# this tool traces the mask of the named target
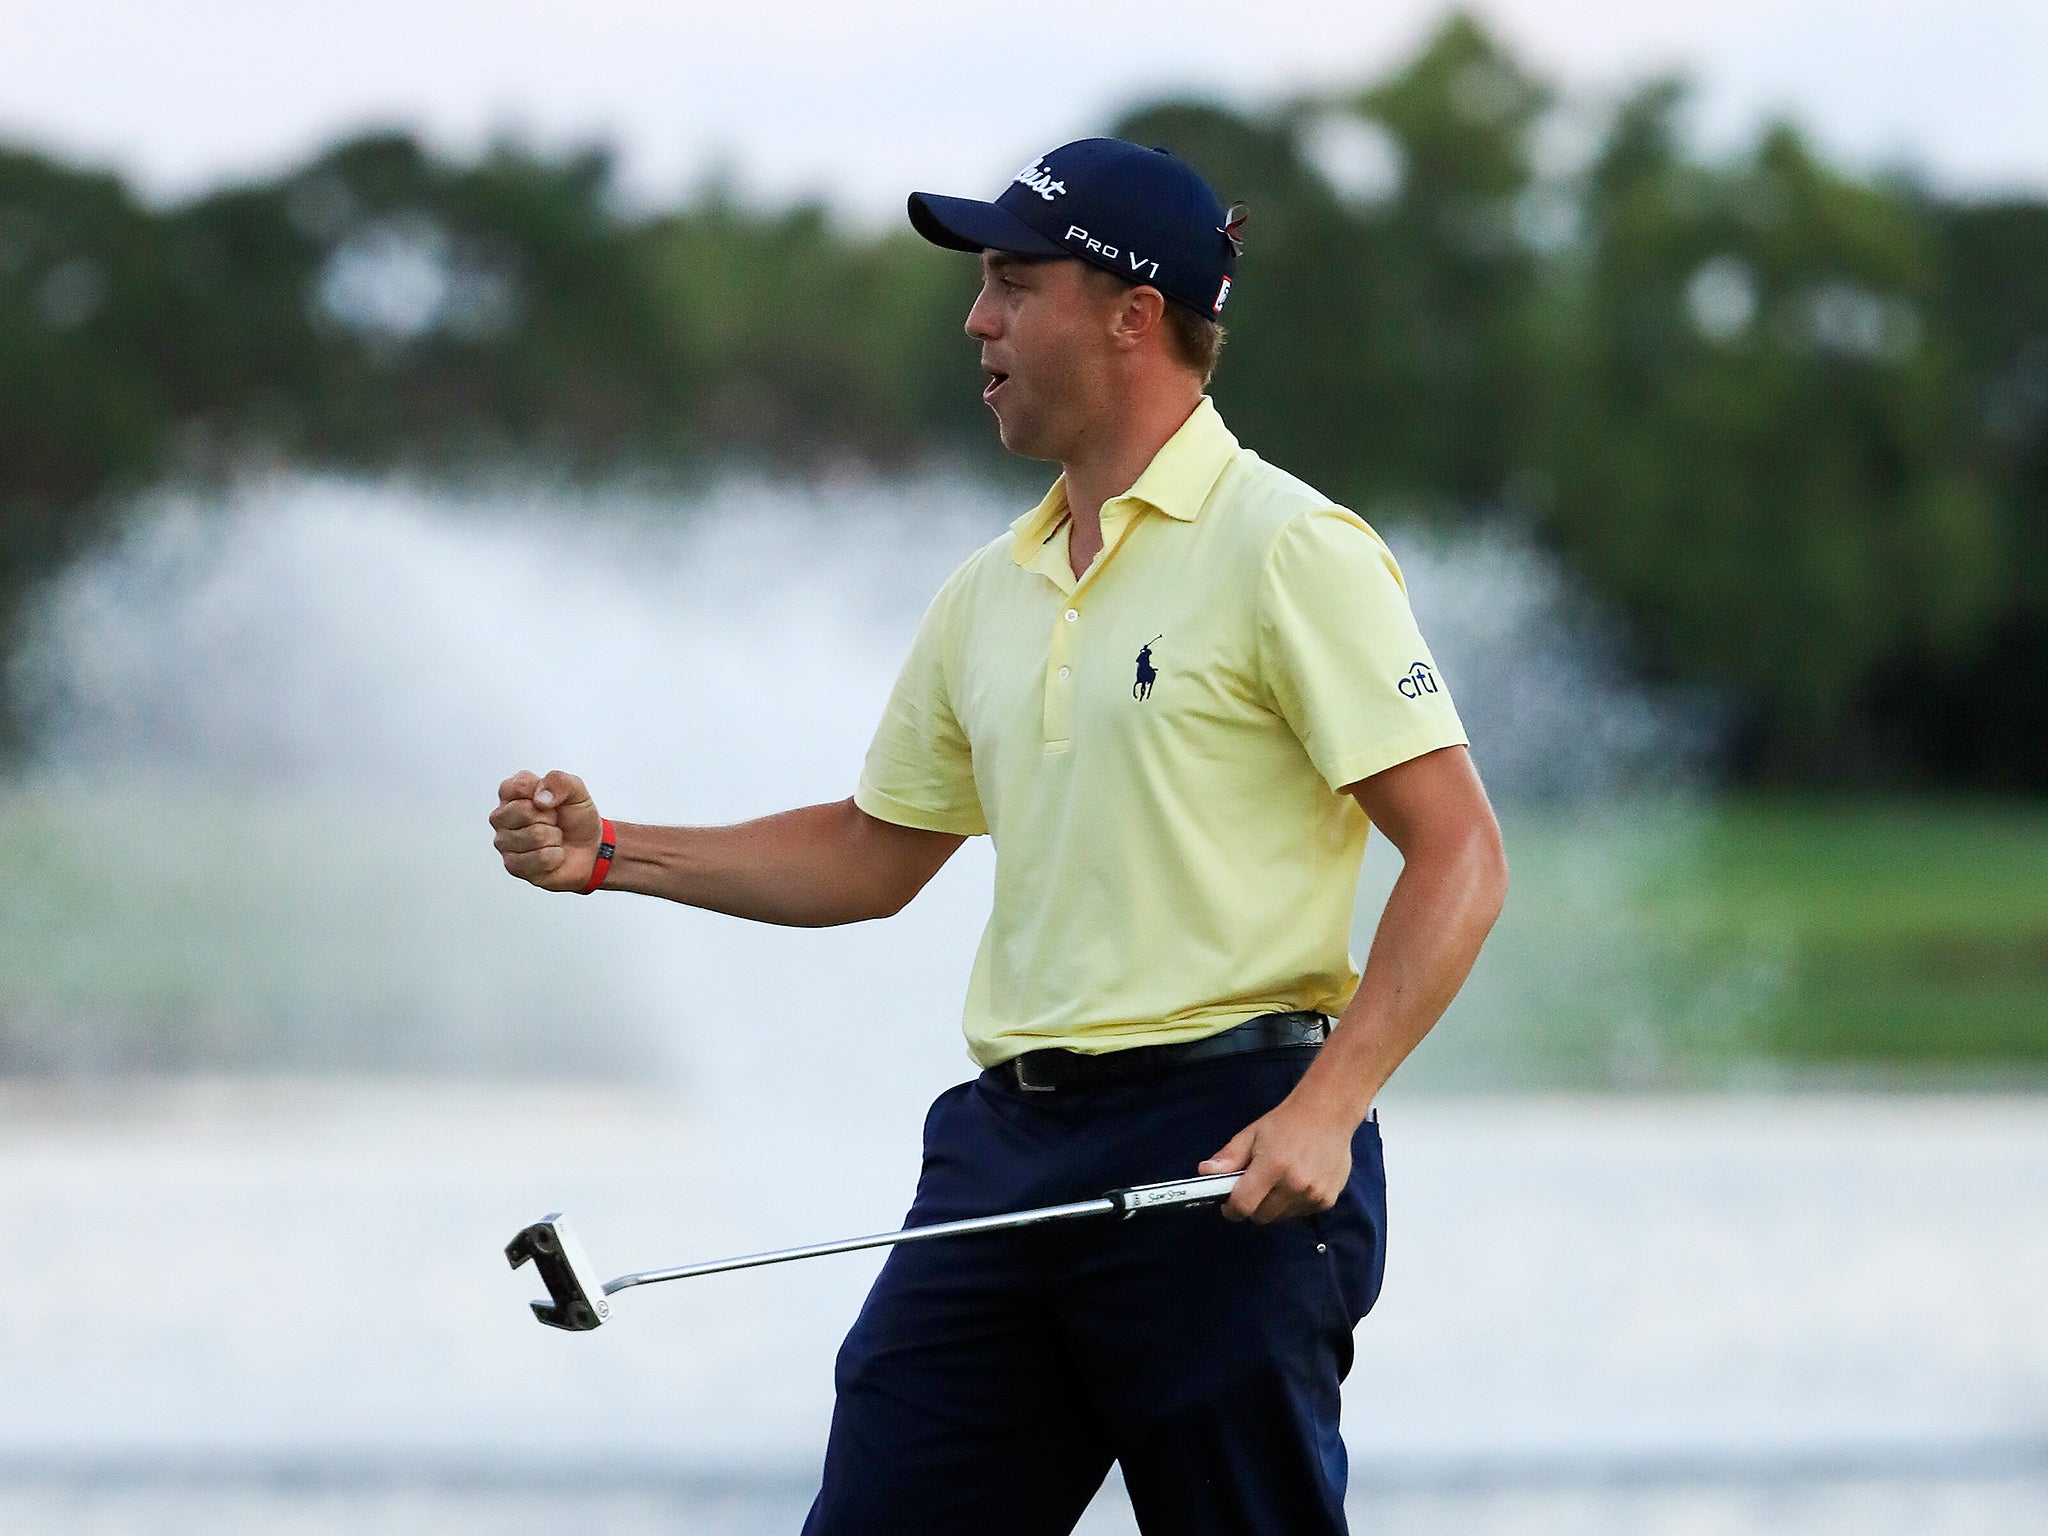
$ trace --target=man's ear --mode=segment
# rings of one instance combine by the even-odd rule
[[[1120,349],[1133,350],[1144,345],[1163,325],[1165,300],[1157,289],[1146,286],[1124,288],[1113,318],[1113,338]]]

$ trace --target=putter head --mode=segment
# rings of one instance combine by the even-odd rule
[[[517,1269],[531,1258],[552,1299],[531,1302],[533,1313],[543,1324],[569,1331],[593,1330],[609,1319],[611,1308],[601,1283],[562,1214],[553,1213],[519,1232],[504,1249],[511,1267]]]

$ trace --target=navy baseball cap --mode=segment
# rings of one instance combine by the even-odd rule
[[[1078,258],[1136,285],[1154,286],[1167,298],[1206,318],[1216,318],[1228,297],[1241,242],[1242,213],[1227,209],[1195,171],[1167,151],[1112,138],[1089,138],[1062,145],[1026,166],[994,202],[914,192],[908,199],[909,222],[925,240],[967,253],[994,250],[1030,256]]]

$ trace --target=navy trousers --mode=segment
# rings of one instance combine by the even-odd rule
[[[1339,1384],[1352,1362],[1352,1329],[1377,1298],[1384,1264],[1385,1184],[1378,1124],[1370,1118],[1354,1138],[1352,1178],[1336,1207],[1311,1219],[1261,1225],[1225,1221],[1213,1206],[962,1237],[893,1249],[837,1359],[835,1409],[821,1487],[804,1536],[1065,1536],[1117,1462],[1142,1529],[1149,1536],[1307,1536],[1345,1531],[1346,1454],[1339,1433]],[[1123,1185],[1183,1177],[1289,1092],[1313,1054],[1290,1048],[1198,1062],[1148,1080],[1042,1093],[1016,1092],[992,1071],[941,1094],[925,1121],[923,1165],[909,1225],[1083,1199]]]

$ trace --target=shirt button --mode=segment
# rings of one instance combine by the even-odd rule
[[[1061,679],[1069,678],[1070,668],[1063,666],[1059,669],[1058,676]]]
[[[1071,608],[1065,611],[1064,617],[1069,622],[1073,622],[1077,620],[1079,616],[1077,610]]]

